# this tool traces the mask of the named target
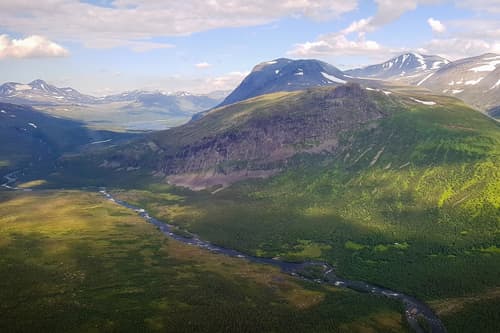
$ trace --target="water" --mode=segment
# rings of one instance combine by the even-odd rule
[[[154,225],[165,235],[180,242],[202,248],[214,253],[231,257],[244,259],[255,263],[272,265],[278,267],[285,273],[316,283],[324,283],[340,287],[348,288],[356,291],[399,300],[403,303],[405,310],[405,316],[409,324],[415,332],[420,333],[425,332],[418,322],[417,317],[425,320],[433,333],[445,333],[446,329],[440,320],[428,306],[424,303],[411,296],[401,293],[379,286],[374,285],[361,281],[353,281],[340,278],[335,275],[334,267],[325,262],[315,261],[307,261],[299,263],[288,262],[275,258],[265,258],[252,256],[232,249],[213,244],[194,235],[191,237],[186,237],[173,232],[174,227],[166,223],[153,218],[146,210],[132,205],[126,202],[116,199],[104,189],[99,192],[109,200],[134,211],[145,220]],[[319,276],[312,278],[307,274],[308,268],[313,268],[320,269]]]

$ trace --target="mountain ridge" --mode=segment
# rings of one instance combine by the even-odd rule
[[[406,52],[390,59],[382,63],[344,71],[344,73],[355,77],[364,78],[374,78],[390,80],[396,77],[406,76],[424,73],[431,71],[436,70],[449,63],[451,61],[436,55],[425,55],[414,52]]]

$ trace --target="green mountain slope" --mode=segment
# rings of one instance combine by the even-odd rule
[[[293,143],[294,153],[280,160],[278,172],[266,180],[245,180],[215,193],[186,191],[162,184],[161,178],[124,192],[116,191],[121,198],[145,207],[158,217],[219,244],[257,255],[272,257],[277,256],[291,260],[324,259],[335,265],[338,273],[348,278],[369,281],[411,294],[425,300],[438,302],[441,307],[464,297],[471,297],[479,301],[462,308],[489,332],[495,331],[494,317],[482,315],[483,304],[495,302],[489,295],[500,286],[500,127],[497,123],[453,98],[429,95],[385,94],[370,91],[367,99],[354,99],[352,95],[331,99],[325,110],[344,110],[336,116],[349,114],[353,121],[346,131],[335,132],[335,144],[326,149],[315,149],[331,138],[324,133],[316,115],[318,98],[309,99],[316,104],[298,103],[303,93],[270,95],[227,108],[216,111],[199,121],[169,132],[162,132],[107,156],[112,161],[124,163],[114,169],[115,174],[127,177],[124,167],[133,165],[157,173],[171,156],[191,158],[184,147],[197,147],[194,151],[210,151],[197,144],[212,133],[242,132],[257,119],[272,119],[277,115],[290,114],[288,125],[296,122],[321,139],[312,143],[305,137]],[[462,310],[456,309],[444,315],[445,323],[458,333],[460,329],[456,324]],[[105,152],[91,157],[100,164]],[[353,105],[366,105],[358,101],[370,102],[366,108],[352,108]],[[223,141],[216,141],[220,149],[224,149]],[[258,146],[265,149],[273,144]],[[260,164],[262,170],[269,164]]]
[[[398,101],[379,92],[366,90],[356,85],[349,85],[336,88],[320,88],[297,92],[276,93],[262,96],[239,103],[213,110],[203,118],[172,130],[157,132],[119,149],[108,150],[94,156],[95,164],[117,170],[141,168],[151,170],[159,175],[167,176],[170,182],[194,188],[205,188],[213,186],[226,186],[240,179],[267,177],[285,168],[290,158],[301,152],[332,152],[338,149],[341,134],[357,129],[378,119],[386,117],[404,106]]]
[[[82,146],[94,143],[103,145],[114,140],[131,137],[131,135],[122,134],[105,131],[96,131],[87,129],[83,124],[79,122],[47,115],[30,107],[4,103],[0,103],[0,172],[28,167],[36,168],[46,168],[52,165],[61,154],[79,150]]]

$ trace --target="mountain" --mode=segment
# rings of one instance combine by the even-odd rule
[[[130,143],[60,160],[61,173],[80,176],[81,165],[93,165],[81,182],[106,187],[121,199],[152,212],[152,216],[194,233],[215,244],[254,255],[291,261],[324,260],[335,265],[335,275],[359,281],[368,281],[429,301],[434,310],[448,308],[451,301],[463,304],[464,295],[478,300],[475,306],[451,315],[443,314],[443,321],[457,332],[463,331],[455,319],[471,312],[480,319],[485,307],[498,304],[491,301],[491,291],[498,287],[499,264],[498,241],[500,174],[500,125],[453,97],[421,92],[394,90],[390,94],[352,84],[335,87],[316,87],[300,91],[271,93],[214,109],[203,118],[174,129],[149,134]],[[173,184],[204,191],[195,192],[167,185],[167,181]]]
[[[437,93],[454,96],[483,111],[491,111],[493,115],[498,115],[496,111],[500,105],[500,55],[489,53],[483,55],[459,60],[452,62],[441,68],[423,82],[422,86],[427,88]]]
[[[76,90],[69,87],[63,88],[59,88],[39,79],[26,84],[11,82],[6,83],[0,86],[0,100],[6,102],[27,105],[48,105],[71,104],[93,104],[99,100],[92,96],[82,94]]]
[[[219,106],[223,106],[261,95],[281,91],[293,91],[306,89],[310,87],[321,86],[337,86],[346,82],[350,79],[334,66],[318,60],[294,60],[283,58],[273,60],[261,63],[255,66],[251,72],[240,84],[234,91],[229,94]]]
[[[378,64],[356,69],[347,70],[344,73],[350,76],[362,78],[372,78],[388,80],[395,79],[402,77],[413,77],[431,73],[451,62],[441,57],[433,55],[423,55],[418,53],[410,52],[402,54],[383,63]]]
[[[202,95],[193,94],[184,91],[171,93],[137,90],[101,97],[96,97],[82,94],[72,88],[59,88],[49,84],[42,80],[36,80],[27,84],[9,82],[0,86],[0,102],[33,106],[48,114],[84,122],[93,127],[110,130],[161,130],[187,122],[194,114],[211,108],[220,103],[225,96],[223,92],[216,92],[212,94]]]
[[[119,94],[106,96],[99,99],[101,103],[128,102],[132,102],[133,104],[126,107],[139,109],[144,108],[151,108],[155,107],[161,109],[165,112],[181,114],[185,114],[194,113],[211,108],[223,99],[223,97],[213,97],[206,95],[198,95],[185,92],[166,93],[157,91],[146,91],[137,90]]]
[[[171,182],[197,188],[209,187],[218,184],[227,185],[239,179],[268,176],[276,173],[286,166],[286,161],[299,153],[331,153],[339,149],[341,139],[344,134],[360,128],[369,123],[387,117],[400,108],[405,110],[409,105],[436,104],[426,96],[413,99],[402,96],[395,98],[390,94],[370,88],[366,89],[353,83],[336,87],[317,87],[294,92],[280,92],[260,96],[210,110],[203,118],[169,130],[152,133],[134,144],[114,150],[101,160],[98,164],[120,168],[147,168],[158,174],[167,175]]]

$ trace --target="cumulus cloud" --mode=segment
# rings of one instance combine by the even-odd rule
[[[422,45],[422,50],[429,53],[442,55],[450,59],[455,59],[477,55],[490,52],[495,53],[500,53],[500,21],[495,19],[475,18],[467,19],[451,20],[446,22],[447,33],[446,38],[436,38]]]
[[[199,69],[206,69],[212,66],[212,65],[206,62],[203,62],[195,64],[195,67]]]
[[[37,1],[20,0],[11,2],[0,1],[0,28],[30,35],[34,31],[43,31],[46,36],[59,40],[78,41],[89,47],[133,46],[137,43],[151,42],[152,37],[179,36],[220,28],[250,26],[269,23],[284,17],[305,17],[316,20],[333,19],[357,8],[357,1],[331,0],[293,0],[273,1],[261,0],[249,1],[245,0],[221,1],[192,0],[178,1],[148,0],[114,0],[110,6],[98,6],[76,0],[53,0]],[[159,43],[148,44],[151,48],[160,47]]]
[[[0,59],[5,58],[29,58],[52,57],[61,57],[68,56],[69,52],[63,47],[53,42],[42,36],[35,35],[22,39],[11,39],[8,35],[0,35]]]
[[[440,22],[440,21],[435,19],[431,17],[431,18],[428,19],[427,22],[433,31],[439,33],[443,33],[446,29],[445,25]]]
[[[295,45],[293,49],[288,53],[293,56],[301,57],[335,55],[365,55],[373,53],[379,53],[382,51],[387,51],[385,47],[374,41],[361,39],[353,40],[349,40],[342,32],[337,34],[332,34],[321,36],[317,41],[304,43]]]
[[[449,59],[453,60],[461,58],[468,57],[490,52],[496,53],[500,53],[500,42],[492,42],[479,39],[472,39],[456,37],[457,38],[439,39],[434,39],[427,43],[419,49],[419,52],[429,54],[436,54],[441,55]]]
[[[367,39],[366,34],[374,31],[396,20],[407,11],[416,9],[419,4],[426,4],[438,2],[441,0],[374,0],[378,7],[375,15],[355,21],[343,29],[337,32],[323,35],[318,37],[316,41],[308,41],[304,43],[297,44],[287,53],[293,56],[299,56],[303,57],[314,56],[341,55],[363,55],[380,57],[381,54],[387,54],[397,52],[397,50],[387,48],[376,41]],[[356,37],[352,37],[351,34],[356,34]]]

